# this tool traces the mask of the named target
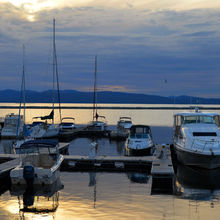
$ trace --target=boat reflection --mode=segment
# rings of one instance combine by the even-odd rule
[[[3,139],[2,138],[1,143],[3,147],[3,153],[8,154],[14,154],[13,142],[14,144],[15,140],[11,139]]]
[[[194,168],[180,164],[177,164],[176,176],[175,183],[175,190],[177,195],[185,199],[209,201],[218,200],[220,199],[220,169],[216,169],[212,170]]]
[[[141,183],[141,184],[145,183],[146,185],[147,181],[148,183],[149,177],[147,174],[143,173],[127,173],[128,180],[129,178],[131,182],[136,183]]]
[[[63,185],[60,180],[59,178],[58,180],[51,185],[43,185],[45,186],[39,185],[35,185],[32,187],[27,187],[20,185],[12,185],[12,187],[10,190],[10,194],[13,196],[17,196],[18,200],[19,209],[19,213],[20,219],[29,219],[31,213],[32,219],[34,214],[37,220],[39,216],[40,215],[48,213],[48,217],[52,217],[52,219],[54,219],[54,215],[59,205],[59,190],[63,189]]]

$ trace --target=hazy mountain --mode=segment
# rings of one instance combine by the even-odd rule
[[[139,104],[180,104],[220,104],[220,98],[204,98],[187,96],[167,97],[158,96],[154,95],[150,95],[130,93],[120,92],[115,92],[103,91],[98,93],[97,97],[98,103],[124,103],[124,104],[128,103]],[[60,93],[61,103],[93,103],[93,92],[81,92],[73,90],[62,90]],[[48,103],[52,102],[52,90],[49,90],[41,92],[26,90],[26,103]],[[19,91],[11,90],[0,90],[0,102],[20,102],[21,98],[21,95]],[[56,93],[55,101],[58,102],[58,98]]]

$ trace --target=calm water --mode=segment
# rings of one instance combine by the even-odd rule
[[[166,219],[183,220],[188,219],[207,220],[215,220],[219,219],[220,211],[220,204],[219,200],[220,196],[220,171],[216,170],[211,172],[193,170],[189,168],[178,165],[176,170],[175,189],[173,195],[165,195],[159,194],[155,195],[151,195],[151,186],[152,180],[150,175],[146,173],[108,173],[100,172],[96,173],[90,172],[61,172],[61,181],[64,186],[63,188],[56,186],[51,189],[39,189],[38,193],[39,197],[31,197],[35,207],[43,207],[54,208],[54,211],[45,213],[27,212],[23,209],[23,197],[24,191],[17,191],[14,189],[3,191],[0,197],[0,219],[103,219]],[[153,138],[156,143],[171,143],[172,137],[172,111],[162,111],[163,115],[158,115],[158,112],[149,113],[145,112],[131,111],[129,115],[125,112],[120,110],[116,110],[105,117],[112,115],[116,116],[112,123],[118,119],[120,115],[132,116],[133,121],[146,123],[152,120],[147,118],[155,115],[155,122],[151,124],[152,128]],[[124,142],[111,142],[107,139],[98,139],[98,155],[124,155]],[[91,140],[84,138],[79,138],[74,140],[70,144],[69,153],[77,155],[88,155]],[[0,149],[1,153],[11,153],[11,140],[2,140],[0,143]],[[49,199],[41,196],[46,194],[51,196]],[[169,123],[164,123],[169,115],[170,115]],[[81,115],[80,110],[73,110],[80,112],[77,114]],[[32,115],[35,110],[30,110]],[[166,126],[157,126],[158,124]]]

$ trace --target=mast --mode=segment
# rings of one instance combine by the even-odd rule
[[[97,74],[97,54],[95,57],[95,64],[94,79],[94,87],[93,102],[93,122],[95,118],[96,120],[96,122],[98,118],[97,109],[97,94],[96,90],[97,90],[96,78]]]
[[[23,43],[23,69],[22,67],[23,71],[22,75],[23,85],[23,108],[24,106],[23,113],[24,111],[23,115],[24,114],[23,118],[24,116],[24,124],[25,122],[26,114],[25,116],[26,107],[26,90],[25,75],[25,63],[24,65],[25,59],[25,46]]]
[[[61,110],[60,97],[59,78],[58,76],[57,57],[56,52],[55,35],[55,19],[53,19],[53,96],[52,100],[53,98],[53,102],[52,109],[54,113],[55,94],[55,77],[56,79],[57,88],[58,96],[59,107],[60,123],[62,118],[61,114]],[[53,116],[52,122],[54,125],[54,118]]]
[[[23,114],[24,120],[24,124],[25,122],[25,101],[26,103],[25,96],[25,60],[24,62],[25,58],[25,48],[24,43],[22,47],[23,52],[22,65],[22,77],[20,93],[20,101],[19,108],[18,121],[17,125],[16,138],[20,137],[19,136],[19,132],[21,117],[20,119],[21,115],[22,102],[23,100],[23,108],[24,114],[23,112],[24,116]]]

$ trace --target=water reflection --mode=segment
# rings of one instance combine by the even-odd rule
[[[177,164],[175,187],[176,193],[182,198],[193,200],[197,200],[210,201],[212,206],[214,201],[218,201],[220,198],[220,169],[208,170],[201,169],[185,166],[181,164]]]
[[[10,190],[10,194],[13,196],[17,196],[19,209],[19,215],[20,219],[31,219],[35,218],[38,219],[42,217],[42,216],[47,219],[55,219],[55,213],[59,205],[59,190],[63,189],[63,185],[60,180],[59,178],[58,180],[51,185],[47,185],[43,186],[42,185],[30,187],[27,187],[19,185],[13,185]]]
[[[11,139],[2,139],[1,141],[2,149],[3,153],[8,154],[14,154],[13,145],[13,144],[15,140]]]
[[[145,184],[148,182],[149,178],[149,176],[147,174],[143,173],[127,173],[128,180],[129,178],[131,182]]]

